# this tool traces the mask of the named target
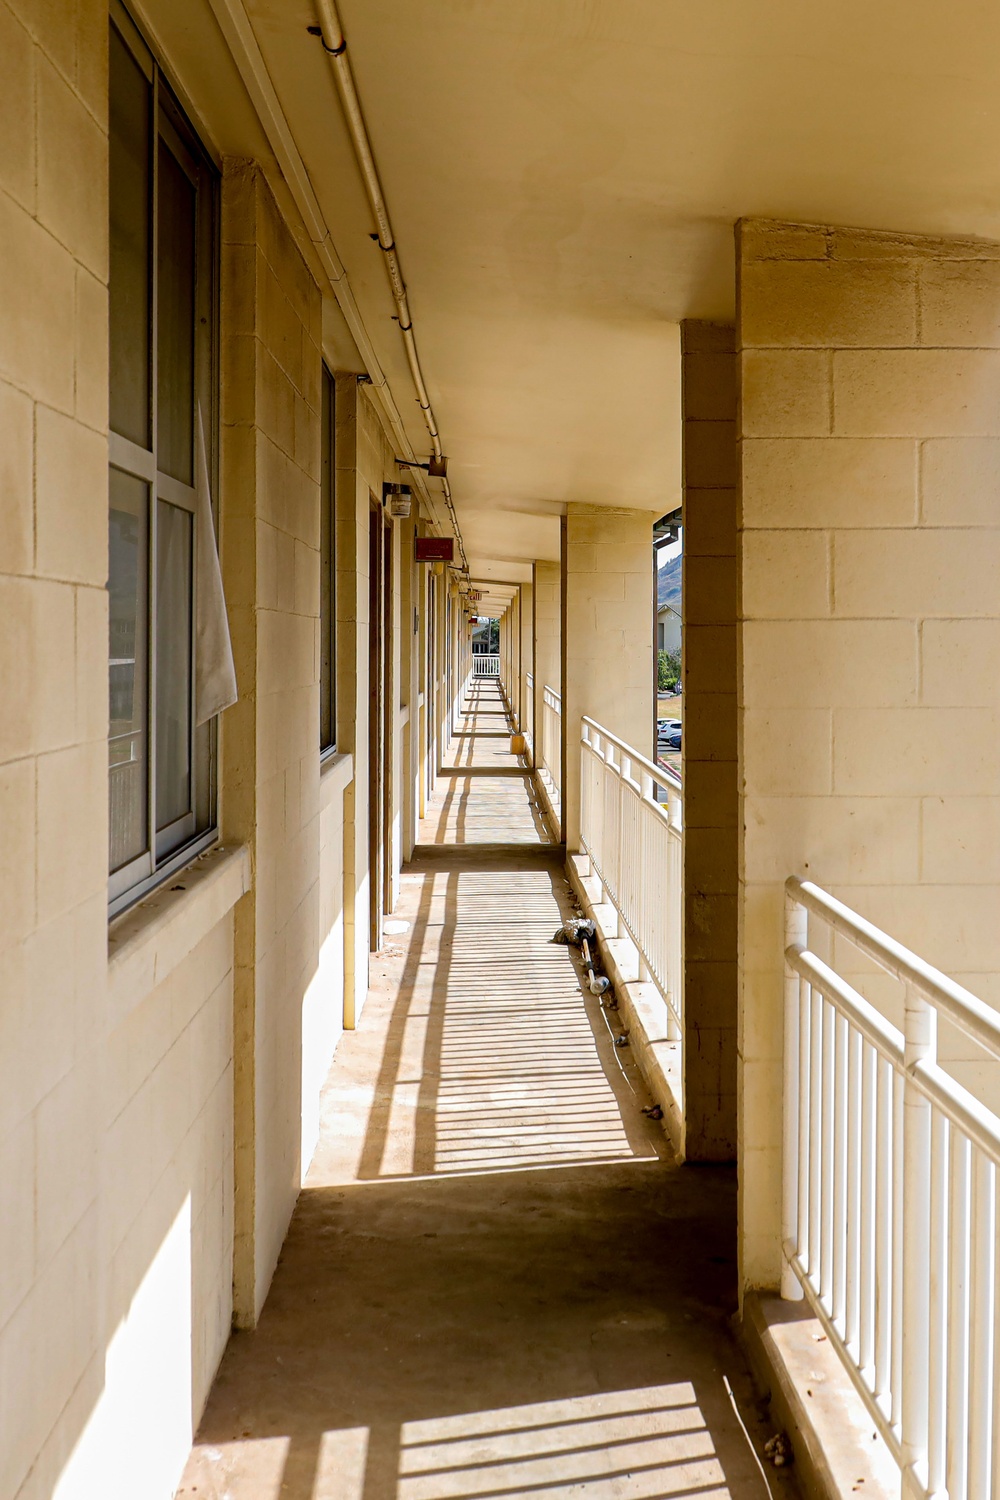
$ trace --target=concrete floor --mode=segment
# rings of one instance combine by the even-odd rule
[[[177,1497],[187,1500],[443,1500],[447,1497],[612,1497],[616,1500],[766,1500],[768,1491],[732,1408],[724,1377],[759,1449],[768,1434],[728,1324],[734,1309],[734,1178],[726,1169],[676,1167],[659,1128],[640,1113],[648,1099],[626,1048],[617,1049],[598,1001],[582,991],[572,954],[550,938],[570,909],[567,886],[525,777],[507,748],[497,754],[499,776],[442,777],[395,912],[410,928],[372,961],[372,988],[357,1031],[343,1037],[325,1090],[322,1140],[301,1196],[259,1328],[232,1338]],[[497,705],[484,690],[453,757],[464,768],[499,749],[484,726]],[[769,1470],[774,1495],[791,1494],[789,1478]]]

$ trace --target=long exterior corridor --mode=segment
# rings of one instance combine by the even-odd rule
[[[522,759],[511,752],[511,730],[496,678],[473,679],[461,723],[445,758],[443,794],[435,798],[420,831],[420,840],[429,845],[548,844],[552,841],[532,778],[526,773]]]
[[[0,0],[0,1500],[509,1500],[587,1494],[629,1500],[764,1500],[794,1489],[817,1500],[1000,1500],[1000,8],[964,1],[815,7],[784,0],[437,0]],[[572,913],[592,923],[598,973],[553,934]]]
[[[615,1046],[616,1019],[581,985],[577,956],[551,939],[572,908],[562,866],[535,809],[529,778],[509,752],[509,726],[495,685],[473,685],[454,744],[452,775],[443,776],[423,822],[385,950],[373,956],[371,992],[357,1030],[343,1037],[325,1089],[320,1142],[258,1327],[230,1343],[178,1495],[189,1500],[438,1500],[450,1497],[570,1496],[766,1500],[769,1490],[736,1415],[727,1385],[758,1449],[768,1435],[728,1322],[735,1308],[734,1177],[725,1167],[684,1171],[672,1161],[661,1128],[641,1113],[650,1100],[627,1047]],[[770,1477],[771,1494],[787,1494],[790,1480]]]

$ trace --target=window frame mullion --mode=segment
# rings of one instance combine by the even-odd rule
[[[147,449],[115,432],[109,433],[109,464],[144,482],[146,499],[146,688],[143,719],[146,745],[146,839],[141,853],[107,877],[110,918],[129,908],[218,840],[218,805],[217,726],[209,726],[207,746],[196,723],[196,641],[198,477],[197,422],[199,404],[209,448],[210,482],[216,481],[217,450],[213,441],[218,415],[218,280],[217,171],[174,96],[158,59],[119,0],[111,0],[111,21],[149,80],[150,133],[149,196],[146,207],[149,238],[149,343]],[[192,435],[193,441],[191,484],[185,484],[159,469],[160,276],[161,152],[165,147],[191,181],[195,194],[194,258]],[[158,690],[159,542],[161,503],[171,504],[190,515],[191,542],[187,672],[189,696],[189,716],[187,740],[188,810],[160,831],[158,827],[157,754]],[[164,649],[170,652],[173,633],[165,621]]]
[[[148,610],[147,631],[148,675],[147,712],[148,774],[147,786],[149,850],[152,874],[156,873],[157,822],[156,817],[156,726],[155,708],[157,693],[156,661],[157,653],[156,627],[157,617],[157,527],[159,498],[158,469],[158,379],[159,361],[158,338],[159,304],[159,69],[154,67],[152,85],[152,144],[150,226],[151,261],[150,280],[150,422],[149,427],[153,465],[153,477],[149,488],[148,549],[149,577],[147,595]]]

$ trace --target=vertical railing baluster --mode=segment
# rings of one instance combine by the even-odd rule
[[[970,1266],[970,1331],[968,1445],[968,1491],[970,1500],[991,1500],[992,1444],[991,1440],[994,1312],[995,1284],[995,1168],[981,1150],[973,1148]]]
[[[891,1375],[890,1379],[891,1407],[890,1424],[898,1432],[901,1421],[903,1315],[904,1199],[904,1091],[902,1077],[894,1071],[892,1075],[893,1122],[892,1133],[892,1273],[891,1296]]]
[[[953,1130],[951,1134],[948,1245],[948,1296],[947,1315],[948,1337],[946,1444],[946,1483],[949,1500],[968,1500],[969,1353],[971,1194],[971,1149],[969,1139]]]
[[[821,994],[814,987],[811,991],[811,1015],[810,1036],[811,1046],[810,1069],[809,1222],[809,1251],[808,1272],[811,1282],[817,1285],[821,1266],[822,1155],[823,1057],[823,1004]]]
[[[822,1216],[820,1254],[820,1296],[827,1313],[832,1315],[833,1271],[833,1251],[835,1235],[834,1212],[835,1097],[835,1041],[836,1019],[833,1005],[824,999],[823,1008],[822,1151]]]
[[[892,1157],[893,1143],[893,1103],[894,1073],[890,1064],[879,1057],[877,1065],[876,1182],[875,1379],[874,1392],[886,1417],[890,1415],[892,1279],[892,1256],[893,1244],[892,1221],[893,1185]]]
[[[862,1284],[860,1270],[861,1218],[862,1049],[862,1035],[851,1027],[848,1044],[847,1091],[846,1246],[846,1269],[845,1342],[856,1360],[860,1346],[860,1300]]]
[[[798,1046],[799,1056],[798,1112],[799,1118],[799,1134],[796,1148],[798,1156],[799,1170],[797,1209],[796,1251],[801,1265],[807,1269],[810,1263],[809,1219],[810,1169],[810,1143],[809,1124],[811,1117],[810,1077],[811,1043],[811,990],[807,981],[801,976],[798,982],[799,1028]],[[783,1295],[789,1295],[783,1288]]]
[[[834,1103],[834,1159],[831,1305],[834,1322],[843,1337],[846,1314],[847,1255],[848,1097],[847,1059],[848,1045],[848,1023],[846,1017],[838,1015],[835,1022],[834,1045],[835,1052],[834,1065],[835,1094]]]
[[[949,1122],[939,1110],[932,1110],[929,1227],[929,1299],[927,1472],[925,1478],[930,1495],[942,1493],[946,1482],[946,1429],[948,1266],[948,1206]]]
[[[901,1325],[900,1365],[902,1386],[899,1400],[904,1496],[922,1497],[926,1489],[929,1425],[930,1374],[929,1369],[930,1344],[932,1116],[931,1103],[907,1073],[903,1081],[903,1112],[901,1276],[901,1302],[895,1313]],[[920,1062],[936,1062],[937,1016],[932,1006],[908,986],[904,1004],[904,1066],[908,1071]]]
[[[783,1137],[783,1249],[781,1293],[788,1301],[802,1298],[802,1291],[797,1278],[788,1263],[788,1258],[798,1252],[799,1193],[800,1087],[801,1046],[800,1027],[800,980],[786,960],[784,979],[784,1031],[783,1048],[784,1070]],[[807,944],[808,920],[806,910],[787,893],[785,903],[785,954],[805,949]]]
[[[876,1091],[878,1056],[873,1047],[865,1042],[862,1052],[861,1147],[860,1226],[859,1366],[869,1387],[875,1389],[875,1305],[877,1201],[876,1197],[877,1099]]]

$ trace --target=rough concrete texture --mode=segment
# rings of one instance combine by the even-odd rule
[[[899,1500],[900,1470],[876,1428],[828,1336],[805,1302],[791,1302],[767,1295],[751,1294],[744,1303],[743,1326],[750,1361],[770,1390],[772,1410],[793,1439],[799,1486],[807,1500],[840,1500],[840,1496],[864,1495],[865,1500]]]
[[[552,842],[533,779],[524,773],[524,757],[511,754],[511,731],[495,679],[486,679],[470,684],[461,728],[452,741],[437,789],[418,834],[422,844],[441,846],[494,844],[548,844]]]
[[[774,1289],[781,1275],[781,1129],[783,1001],[783,882],[790,873],[813,880],[992,1005],[1000,1004],[1000,872],[967,830],[1000,828],[1000,706],[997,701],[995,639],[980,627],[996,615],[1000,552],[996,477],[1000,454],[1000,355],[993,332],[1000,324],[1000,244],[757,222],[741,225],[738,250],[741,508],[739,600],[741,833],[739,1097],[741,1259],[744,1287]],[[837,947],[837,971],[897,1026],[903,1017],[904,988],[866,958]],[[1000,1069],[973,1055],[974,1047],[943,1027],[940,1056],[960,1083],[993,1100],[1000,1091]],[[822,959],[831,956],[815,923],[809,943]]]
[[[688,319],[682,325],[682,393],[684,480],[683,614],[684,950],[684,1077],[685,1153],[688,1161],[732,1161],[737,1152],[737,929],[738,883],[737,636],[738,449],[736,439],[736,363],[733,327]]]
[[[440,781],[395,916],[409,925],[373,962],[373,985],[357,1031],[343,1036],[325,1093],[322,1135],[258,1329],[233,1336],[178,1495],[185,1500],[434,1500],[447,1496],[735,1497],[764,1500],[768,1492],[726,1393],[727,1376],[758,1448],[768,1435],[728,1323],[735,1306],[734,1180],[726,1168],[681,1169],[670,1159],[661,1130],[640,1113],[648,1098],[626,1049],[617,1049],[598,1001],[580,990],[577,959],[551,936],[570,910],[567,884],[554,850],[430,845],[450,782]],[[491,793],[491,777],[470,777],[469,804]]]

